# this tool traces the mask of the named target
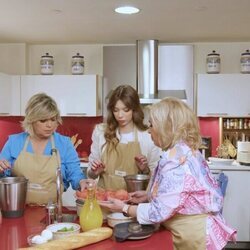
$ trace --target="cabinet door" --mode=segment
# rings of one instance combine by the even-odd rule
[[[68,75],[56,75],[52,76],[21,76],[21,114],[24,115],[25,109],[27,102],[31,96],[35,94],[40,92],[44,92],[54,98],[57,103],[60,110],[62,116],[95,116],[102,115],[102,78],[95,75],[74,76]]]
[[[250,75],[238,74],[199,74],[197,77],[197,115],[200,116],[250,116],[250,100],[249,96],[250,90]]]
[[[250,241],[250,187],[249,183],[250,177],[250,171],[223,171],[228,177],[228,184],[224,201],[223,211],[223,215],[228,225],[234,227],[237,231],[237,241]]]
[[[0,114],[1,116],[10,115],[15,115],[19,116],[20,114],[20,76],[12,76],[4,74],[0,74],[0,98],[1,102],[0,109]]]

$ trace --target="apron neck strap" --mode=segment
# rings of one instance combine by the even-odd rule
[[[23,151],[26,151],[28,144],[30,140],[30,136],[28,135],[25,141],[24,148],[23,146]],[[55,144],[54,137],[52,134],[50,138],[52,149],[56,148],[55,147]]]
[[[138,131],[135,125],[134,126],[134,138],[137,143],[138,141]]]

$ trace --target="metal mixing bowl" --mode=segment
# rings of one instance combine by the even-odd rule
[[[126,183],[127,187],[127,191],[129,192],[133,192],[141,190],[146,190],[150,177],[149,175],[139,174],[135,175],[128,175],[124,177],[124,179]]]

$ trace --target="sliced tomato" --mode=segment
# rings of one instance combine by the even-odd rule
[[[122,200],[128,200],[129,198],[128,192],[126,190],[122,189],[118,190],[115,192],[115,198]]]
[[[87,197],[87,189],[83,190],[85,191],[81,191],[77,190],[76,192],[76,196],[79,198],[86,199]]]
[[[109,190],[107,190],[106,193],[107,199],[110,198],[115,198],[115,191]]]

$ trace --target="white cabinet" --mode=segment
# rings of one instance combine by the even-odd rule
[[[39,92],[43,92],[49,95],[54,98],[57,103],[60,110],[62,116],[97,116],[102,115],[102,98],[103,94],[102,83],[102,77],[95,75],[50,75],[46,76],[36,75],[26,75],[21,77],[21,115],[25,115],[25,109],[27,102],[31,96]]]
[[[232,117],[237,116],[250,116],[250,100],[249,96],[250,90],[250,74],[197,74],[197,116],[230,116]]]
[[[250,171],[227,171],[223,171],[228,177],[228,184],[225,197],[223,211],[223,215],[225,218],[227,223],[233,227],[237,230],[237,241],[250,241],[250,186],[249,182],[250,178]]]
[[[0,73],[0,98],[1,102],[0,109],[0,116],[7,116],[11,115],[16,116],[20,115],[20,76],[12,76],[5,74]]]
[[[229,165],[231,166],[212,167],[212,173],[219,173],[223,172],[228,178],[228,184],[226,189],[226,193],[224,199],[223,211],[222,214],[225,219],[227,224],[231,226],[237,230],[237,241],[250,241],[250,186],[249,182],[250,178],[250,168],[245,166],[241,166],[235,165],[237,166]]]
[[[158,67],[158,90],[185,90],[187,99],[186,102],[193,110],[194,105],[193,90],[193,83],[194,79],[193,72],[193,45],[178,45],[160,44],[158,48],[158,54],[159,52],[158,59],[159,64]]]

